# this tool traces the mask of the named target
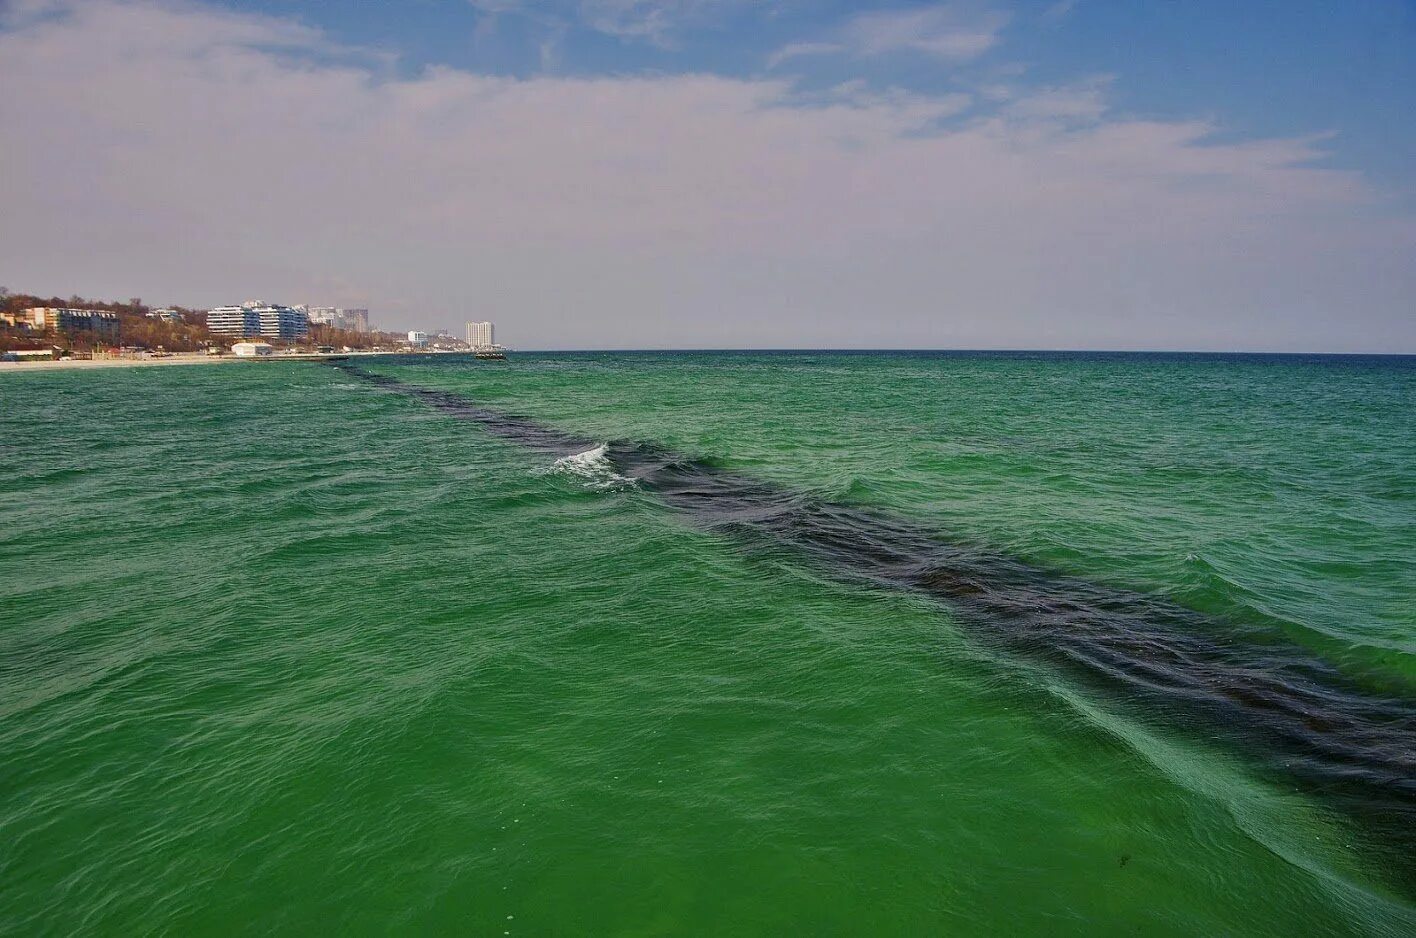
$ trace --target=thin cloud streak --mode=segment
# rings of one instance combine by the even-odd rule
[[[679,33],[684,30],[710,23],[724,13],[747,6],[746,0],[467,0],[472,6],[489,15],[521,15],[562,30],[573,25],[626,40],[640,40],[666,49],[673,46]]]
[[[977,58],[996,46],[1011,17],[1006,13],[962,4],[944,4],[930,7],[872,12],[858,15],[850,19],[827,38],[789,43],[768,57],[768,69],[776,68],[786,61],[800,57],[842,54],[864,57],[901,53],[922,54],[955,64],[967,62]]]
[[[876,55],[901,51],[919,52],[951,61],[967,61],[977,57],[995,46],[1010,17],[1005,13],[990,10],[976,11],[954,3],[926,8],[861,14],[844,28],[848,42],[863,55]]]
[[[790,43],[774,52],[768,57],[767,64],[768,69],[774,69],[788,60],[805,57],[836,54],[848,51],[848,47],[838,42],[819,42],[798,42]]]

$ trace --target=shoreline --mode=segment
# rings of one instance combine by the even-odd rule
[[[121,358],[69,359],[5,362],[0,362],[0,374],[31,372],[114,368],[127,368],[267,362],[315,362],[354,357],[371,357],[388,353],[366,352],[350,352],[349,353],[323,354],[280,355],[259,357],[211,356],[200,354],[175,354],[169,357],[155,358]]]

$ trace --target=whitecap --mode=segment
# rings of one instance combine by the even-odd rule
[[[593,488],[606,490],[634,484],[632,479],[616,472],[613,464],[608,455],[608,444],[601,444],[588,450],[560,458],[551,466],[537,470],[538,474],[546,474],[550,473],[574,476]]]

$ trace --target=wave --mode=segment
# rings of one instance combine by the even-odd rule
[[[551,466],[535,470],[539,474],[558,473],[575,477],[594,489],[613,489],[634,485],[634,480],[618,473],[609,457],[609,444],[603,443],[592,448],[557,459]]]

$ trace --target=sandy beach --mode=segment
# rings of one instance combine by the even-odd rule
[[[10,362],[0,362],[0,374],[58,370],[120,368],[206,364],[218,364],[237,361],[246,361],[250,359],[238,359],[233,356],[175,355],[162,358],[68,359]]]
[[[0,362],[0,374],[11,374],[59,370],[145,367],[295,361],[317,361],[355,356],[367,356],[381,353],[355,352],[336,355],[308,354],[304,355],[280,355],[263,357],[209,356],[202,354],[175,354],[169,357],[72,359],[8,362]]]

